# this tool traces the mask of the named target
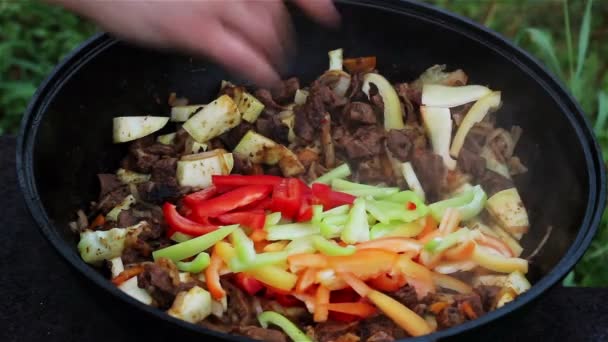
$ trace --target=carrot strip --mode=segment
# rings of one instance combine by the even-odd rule
[[[447,302],[436,302],[431,305],[430,304],[429,310],[435,314],[436,315],[440,313],[443,309],[449,305]]]
[[[438,226],[437,222],[431,215],[427,215],[424,219],[423,217],[424,223],[424,227],[419,236],[423,236],[437,230]]]
[[[224,290],[221,285],[220,280],[219,272],[221,267],[222,267],[223,261],[218,252],[216,246],[212,253],[210,263],[205,272],[206,281],[208,289],[214,299],[218,300],[224,297],[226,294]]]
[[[336,272],[346,273],[344,272],[352,273],[360,279],[370,279],[384,273],[391,271],[398,254],[379,249],[366,249],[362,250],[357,250],[354,254],[347,256],[335,256],[327,257],[327,265]]]
[[[433,239],[440,236],[440,231],[438,230],[434,230],[421,236],[418,240],[420,243],[425,244],[427,243]]]
[[[376,56],[371,56],[369,57],[348,58],[343,60],[343,64],[346,69],[351,73],[366,72],[370,72],[375,69],[376,65]]]
[[[369,304],[362,302],[352,302],[348,303],[346,302],[344,303],[331,303],[327,305],[328,310],[358,316],[364,318],[374,315],[377,311],[375,307]]]
[[[472,320],[477,318],[478,317],[476,313],[473,309],[471,305],[468,301],[466,301],[460,304],[460,308],[465,314],[468,318]]]
[[[365,242],[360,243],[356,245],[357,250],[372,249],[378,249],[396,253],[409,252],[419,252],[422,248],[422,244],[417,241],[413,239],[402,237],[389,237],[385,238],[381,238]]]
[[[313,268],[309,268],[305,270],[304,270],[300,276],[296,284],[296,289],[295,287],[296,292],[302,293],[304,292],[314,284],[316,277],[317,270]]]
[[[114,278],[112,279],[112,283],[118,286],[133,277],[136,276],[144,271],[144,267],[140,265],[139,265],[132,267],[123,271],[118,275]]]
[[[288,262],[290,270],[294,273],[306,268],[326,268],[328,263],[327,259],[324,255],[311,253],[304,253],[300,254],[296,254],[288,256]]]
[[[470,259],[474,251],[475,247],[475,243],[472,241],[468,241],[464,243],[452,248],[446,250],[443,254],[446,259],[454,261],[460,261]]]
[[[314,313],[313,318],[315,322],[323,322],[327,321],[328,317],[328,307],[330,296],[330,291],[325,287],[321,285],[317,289],[315,297],[315,309]]]
[[[448,208],[445,212],[443,217],[439,226],[439,230],[442,235],[446,235],[455,231],[457,227],[460,220],[460,214],[456,209],[452,208]]]
[[[403,274],[398,273],[393,276],[387,274],[383,274],[375,278],[371,279],[368,283],[370,286],[378,290],[391,292],[396,291],[402,287],[407,283],[407,280]]]
[[[91,222],[91,223],[88,228],[92,230],[94,230],[94,228],[101,226],[105,224],[105,219],[104,215],[100,214]]]

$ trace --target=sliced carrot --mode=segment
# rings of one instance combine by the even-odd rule
[[[446,235],[455,231],[457,228],[460,221],[460,214],[456,209],[452,208],[448,208],[445,212],[443,217],[438,228],[442,235]]]
[[[138,265],[133,267],[132,267],[123,271],[118,275],[114,278],[112,279],[112,283],[118,286],[133,277],[136,276],[144,271],[144,267],[142,265]]]
[[[406,277],[402,274],[398,273],[393,276],[385,273],[377,277],[371,279],[368,283],[373,288],[378,290],[391,292],[396,291],[405,285],[407,281]]]
[[[299,277],[295,288],[296,292],[302,293],[309,289],[314,283],[316,278],[317,270],[318,269],[313,268],[309,268],[305,270],[304,270]]]
[[[460,304],[460,308],[463,313],[470,319],[472,320],[477,318],[478,316],[474,310],[473,309],[471,305],[468,301],[464,301],[464,302]]]
[[[375,69],[376,65],[376,56],[372,56],[368,57],[363,57],[343,59],[343,64],[347,71],[350,73],[369,72]]]
[[[391,271],[398,254],[378,249],[365,249],[361,250],[357,250],[354,254],[347,256],[331,256],[326,258],[328,267],[337,272],[346,273],[344,272],[352,273],[360,279],[370,279],[384,273]]]
[[[507,257],[513,257],[515,256],[513,252],[509,246],[501,240],[497,238],[489,236],[485,234],[479,234],[479,236],[474,239],[480,244],[484,246],[489,247],[496,250],[501,254]]]
[[[253,230],[253,231],[249,236],[250,239],[255,242],[260,242],[266,240],[267,232],[263,230],[261,230],[257,229],[259,230]]]
[[[321,285],[317,289],[315,297],[315,308],[313,318],[315,322],[323,322],[327,321],[328,317],[328,307],[330,296],[330,291],[325,287]]]
[[[363,302],[352,302],[348,303],[331,303],[327,305],[328,310],[331,311],[349,314],[363,318],[367,318],[375,314],[377,310],[374,306]]]
[[[91,222],[90,226],[89,224],[89,229],[94,230],[94,228],[101,226],[103,226],[105,223],[105,219],[104,215],[100,214]]]
[[[326,268],[328,264],[327,258],[323,254],[305,253],[300,254],[296,254],[288,256],[288,262],[290,270],[295,273],[300,271],[306,268]]]
[[[371,288],[360,279],[353,274],[348,272],[345,272],[337,274],[355,291],[362,297],[367,297],[369,293],[373,291]]]
[[[358,250],[371,249],[378,249],[385,250],[391,252],[397,253],[408,252],[418,252],[422,249],[423,245],[419,242],[413,239],[402,237],[387,237],[385,238],[381,238],[357,244],[356,247]]]
[[[420,243],[425,244],[434,239],[435,238],[440,236],[440,231],[438,230],[434,230],[421,236],[418,240]]]
[[[470,259],[474,251],[475,247],[475,243],[472,241],[468,241],[464,243],[452,248],[446,250],[443,254],[446,259],[454,261],[458,261]]]
[[[435,314],[436,315],[440,313],[443,309],[449,305],[449,303],[445,302],[436,302],[432,304],[431,304],[429,308],[429,310]]]
[[[438,225],[437,221],[430,215],[428,215],[424,218],[420,220],[424,220],[424,227],[422,231],[419,235],[419,236],[423,236],[437,230],[438,226]]]
[[[223,298],[226,294],[224,290],[221,285],[220,280],[219,271],[223,264],[223,261],[218,252],[217,245],[213,250],[209,266],[205,270],[206,283],[209,291],[214,299],[218,300]]]

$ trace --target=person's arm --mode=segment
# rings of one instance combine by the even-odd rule
[[[277,71],[283,66],[285,56],[291,40],[290,19],[282,0],[197,0],[193,1],[99,0],[49,0],[96,22],[104,29],[124,39],[146,45],[180,49],[191,53],[203,55],[213,59],[231,71],[262,85],[270,85],[279,80]],[[326,25],[336,25],[340,17],[331,0],[294,0],[301,9],[319,22]]]

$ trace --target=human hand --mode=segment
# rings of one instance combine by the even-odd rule
[[[158,47],[177,48],[191,53],[203,55],[214,60],[236,74],[241,75],[261,85],[269,86],[279,80],[278,72],[285,63],[285,57],[290,48],[291,36],[291,21],[282,0],[237,0],[163,1],[129,0],[117,1],[77,0],[51,0],[92,19],[106,30],[122,38],[143,44]],[[293,0],[303,11],[322,24],[330,26],[338,25],[339,15],[331,0]]]

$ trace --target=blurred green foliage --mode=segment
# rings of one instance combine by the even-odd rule
[[[583,107],[594,127],[604,151],[604,159],[608,159],[608,76],[608,1],[597,0],[591,4],[585,0],[464,0],[426,0],[433,4],[473,19],[504,35],[545,62],[548,66],[571,90]],[[95,26],[64,10],[35,1],[0,0],[0,133],[16,133],[21,115],[37,86],[63,56],[95,32]],[[605,214],[602,225],[588,252],[567,279],[565,283],[587,286],[608,286],[608,269],[604,266],[608,261],[608,218]]]

